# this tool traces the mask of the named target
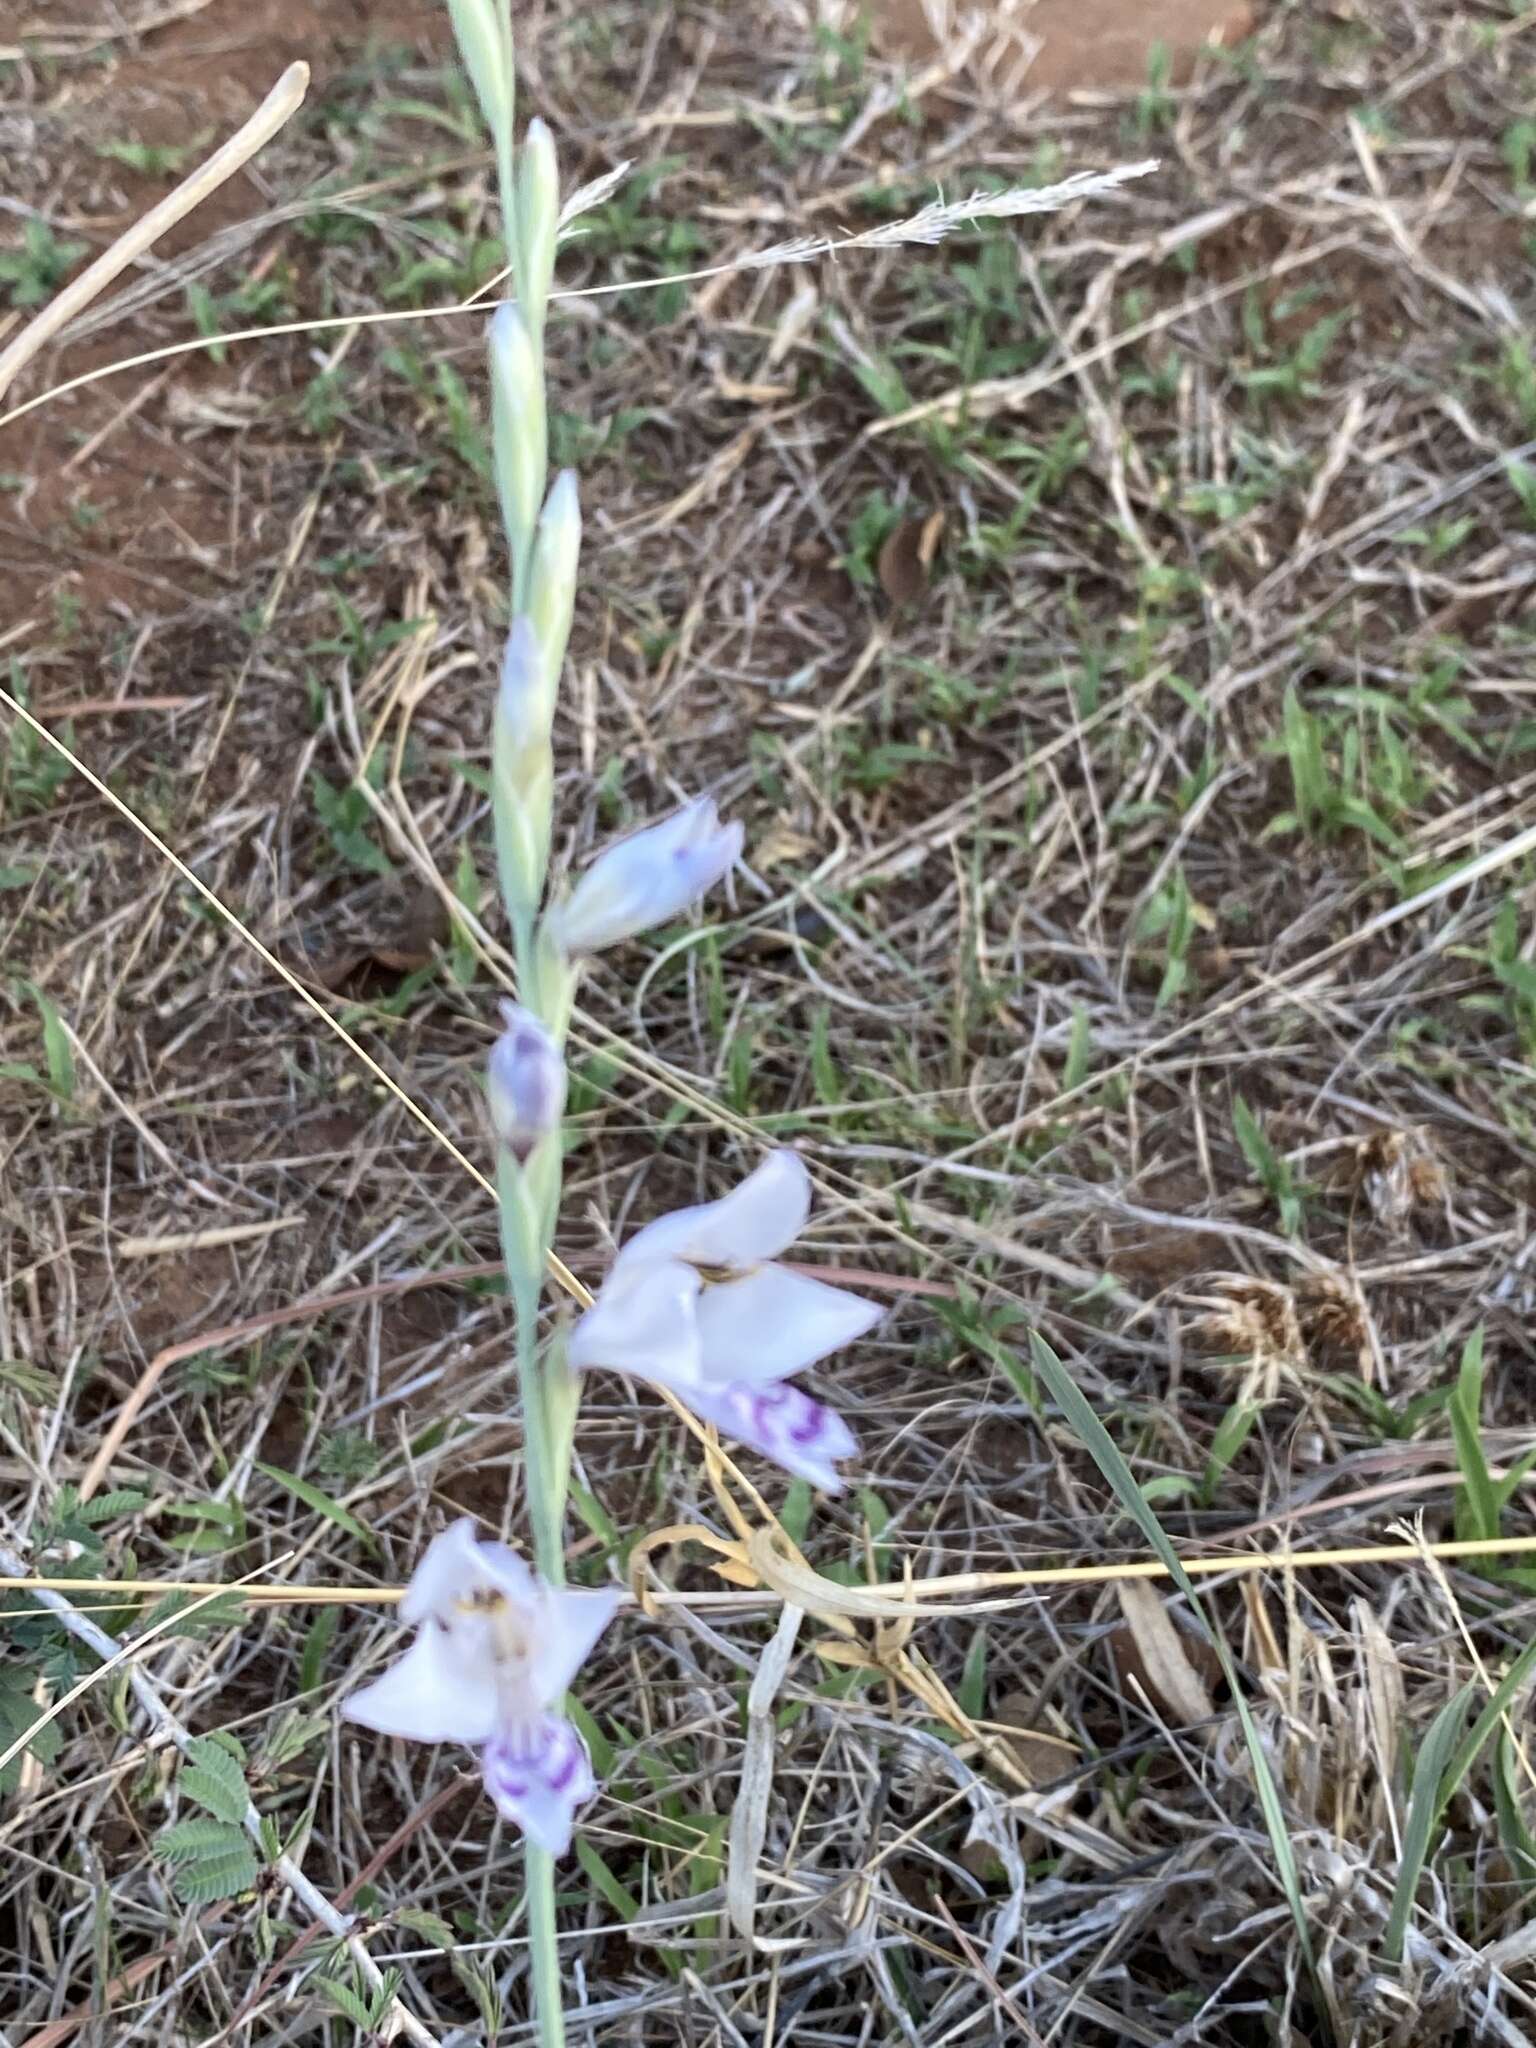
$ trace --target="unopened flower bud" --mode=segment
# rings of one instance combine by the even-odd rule
[[[560,210],[558,166],[552,134],[544,120],[536,118],[529,124],[526,139],[518,158],[516,209],[517,288],[531,329],[536,333],[543,325],[552,276]]]
[[[510,916],[532,917],[543,894],[550,842],[553,783],[553,761],[550,733],[554,693],[534,624],[525,614],[513,620],[505,652],[493,726],[493,801],[500,883]]]
[[[492,136],[511,133],[515,106],[515,84],[509,40],[502,27],[496,0],[448,0],[448,6],[460,52]]]
[[[499,1142],[521,1163],[525,1163],[540,1140],[558,1128],[564,1109],[567,1079],[561,1051],[537,1017],[509,1001],[502,1005],[505,1028],[490,1052],[487,1073],[487,1090],[493,1122]]]
[[[743,829],[739,823],[721,826],[713,799],[699,798],[659,824],[638,833],[606,850],[584,874],[563,910],[556,914],[555,933],[564,950],[572,957],[601,949],[675,917],[730,871],[742,851]]]
[[[513,549],[514,563],[523,559],[532,539],[547,474],[547,426],[542,364],[530,326],[519,306],[503,303],[492,320],[490,341],[494,466],[503,519]]]
[[[582,528],[579,494],[575,472],[567,469],[557,476],[544,503],[536,531],[528,587],[528,611],[540,643],[551,704],[557,690],[572,622]]]

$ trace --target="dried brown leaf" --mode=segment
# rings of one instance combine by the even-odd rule
[[[1112,1644],[1122,1683],[1140,1686],[1150,1700],[1179,1727],[1212,1719],[1216,1711],[1207,1682],[1193,1662],[1192,1649],[1172,1619],[1162,1594],[1144,1581],[1122,1581],[1116,1588],[1126,1628],[1116,1632]]]
[[[925,519],[909,518],[897,525],[888,536],[880,551],[877,566],[879,581],[887,596],[897,605],[915,603],[926,591],[944,523],[944,513],[936,512]]]

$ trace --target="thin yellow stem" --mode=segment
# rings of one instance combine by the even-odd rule
[[[1411,1543],[1345,1546],[1307,1551],[1253,1552],[1183,1558],[1183,1569],[1193,1576],[1412,1564],[1477,1556],[1536,1555],[1536,1536],[1451,1540],[1423,1545]],[[0,1577],[0,1593],[23,1593],[47,1590],[68,1593],[110,1593],[120,1598],[233,1595],[253,1605],[394,1605],[402,1598],[405,1588],[370,1586],[310,1587],[171,1580],[40,1577]],[[946,1596],[979,1595],[1017,1588],[1086,1585],[1169,1578],[1167,1567],[1153,1557],[1100,1565],[1039,1567],[1010,1571],[942,1575],[879,1590],[916,1611]],[[781,1596],[770,1591],[705,1594],[658,1592],[651,1596],[656,1605],[777,1604]]]

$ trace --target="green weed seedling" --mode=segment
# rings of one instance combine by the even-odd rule
[[[24,221],[20,248],[0,249],[0,298],[21,311],[44,304],[88,250],[86,242],[57,238],[47,222],[33,218]]]
[[[45,743],[23,720],[8,720],[3,752],[0,756],[0,821],[47,811],[70,777],[70,763],[61,752]],[[9,672],[9,689],[24,708],[30,701],[25,673],[13,658]],[[65,746],[73,752],[74,730],[66,723],[60,731]]]
[[[1458,1375],[1446,1406],[1461,1475],[1455,1496],[1455,1535],[1459,1541],[1496,1541],[1504,1532],[1505,1513],[1536,1464],[1536,1446],[1521,1455],[1498,1480],[1494,1479],[1481,1438],[1484,1383],[1484,1330],[1480,1324],[1467,1340],[1462,1353]],[[1473,1557],[1465,1560],[1468,1568],[1526,1592],[1536,1591],[1536,1569],[1502,1564],[1490,1557]]]
[[[1240,1149],[1250,1168],[1275,1204],[1286,1235],[1299,1236],[1303,1214],[1304,1194],[1296,1182],[1289,1164],[1273,1147],[1260,1121],[1242,1096],[1238,1095],[1233,1100],[1233,1129]]]

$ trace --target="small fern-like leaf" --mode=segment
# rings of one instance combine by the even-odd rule
[[[253,1846],[241,1828],[209,1816],[196,1816],[164,1829],[154,1842],[158,1855],[171,1866],[171,1882],[178,1898],[187,1905],[206,1904],[251,1890],[256,1881],[259,1867]]]
[[[183,1797],[193,1801],[216,1819],[228,1823],[243,1823],[249,1807],[249,1795],[241,1763],[215,1737],[199,1737],[187,1748],[187,1758],[178,1780],[178,1787]]]
[[[350,1986],[332,1979],[319,1979],[315,1986],[342,2016],[350,2020],[366,2035],[372,2029],[373,2017],[370,2006]]]

